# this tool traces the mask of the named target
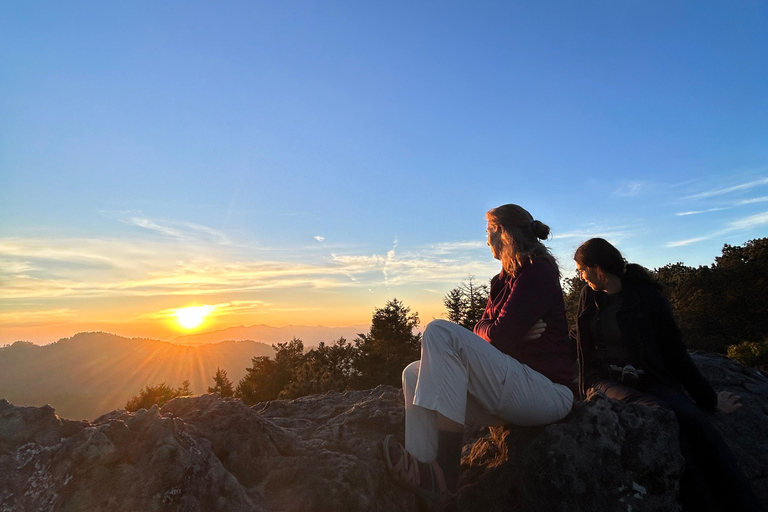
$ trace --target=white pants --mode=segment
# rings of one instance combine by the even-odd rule
[[[437,454],[437,412],[455,422],[472,427],[512,424],[524,426],[544,425],[558,421],[570,412],[574,395],[568,387],[554,383],[546,377],[498,350],[483,339],[457,324],[443,320],[434,320],[427,326],[422,339],[421,360],[413,362],[404,369],[402,378],[405,401],[405,448],[421,461],[429,462],[435,459]]]

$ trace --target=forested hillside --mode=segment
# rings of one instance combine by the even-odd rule
[[[73,419],[93,419],[100,414],[124,407],[127,401],[141,388],[163,382],[176,387],[187,379],[192,393],[204,393],[212,384],[217,368],[226,368],[232,378],[239,379],[243,376],[253,357],[270,355],[274,353],[269,345],[252,341],[224,342],[196,347],[188,347],[155,340],[135,338],[130,339],[107,333],[81,333],[43,347],[21,341],[0,349],[0,396],[17,405],[52,405],[60,416]]]

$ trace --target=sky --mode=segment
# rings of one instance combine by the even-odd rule
[[[628,260],[654,268],[679,261],[692,266],[712,264],[725,244],[739,245],[768,233],[768,2],[634,1],[455,2],[255,1],[0,2],[0,344],[23,340],[46,344],[85,330],[166,339],[186,333],[174,315],[178,308],[207,306],[208,315],[197,331],[256,324],[338,326],[369,323],[374,310],[395,297],[419,314],[422,324],[445,315],[442,296],[470,275],[483,282],[501,269],[486,247],[484,212],[504,203],[518,203],[551,228],[550,246],[565,276],[575,275],[572,254],[582,241],[598,235],[616,244]]]

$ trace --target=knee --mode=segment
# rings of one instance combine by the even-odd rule
[[[430,336],[435,334],[437,332],[444,331],[450,327],[447,326],[454,325],[453,323],[443,319],[433,319],[426,327],[424,333],[425,338],[429,334]]]
[[[435,319],[428,324],[422,336],[422,346],[432,349],[445,345],[451,338],[451,330],[455,328],[463,328],[457,324],[441,319]]]
[[[402,373],[402,385],[404,390],[411,390],[415,389],[418,378],[420,366],[420,361],[414,361],[405,368]]]

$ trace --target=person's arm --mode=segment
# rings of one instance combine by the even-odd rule
[[[580,377],[580,388],[585,392],[594,385],[596,381],[606,376],[603,363],[599,355],[591,332],[589,332],[589,326],[580,324],[578,319],[590,303],[594,304],[594,292],[587,286],[583,286],[580,296],[580,302],[577,317],[576,331],[575,335],[579,344],[578,349],[579,365],[581,370]]]
[[[551,286],[557,286],[557,282],[553,281],[555,273],[543,266],[550,264],[542,261],[533,263],[524,267],[514,281],[507,297],[495,318],[482,318],[475,327],[474,332],[503,352],[510,354],[514,354],[516,345],[523,341],[526,334],[546,312],[550,305],[548,298],[551,294]]]
[[[490,284],[488,298],[485,308],[478,323],[493,316],[492,312],[497,295],[500,294],[505,286],[505,282],[502,278],[504,272],[502,271],[501,273],[492,277]],[[477,324],[473,327],[473,331],[476,326]]]

